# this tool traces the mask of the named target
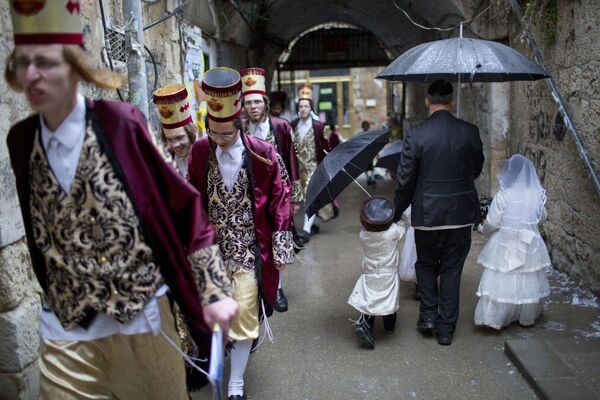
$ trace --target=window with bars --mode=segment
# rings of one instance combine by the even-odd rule
[[[107,50],[109,56],[113,61],[113,63],[121,63],[125,64],[127,60],[127,51],[125,43],[125,35],[123,31],[115,29],[114,27],[110,28],[107,28],[107,33],[105,39]]]

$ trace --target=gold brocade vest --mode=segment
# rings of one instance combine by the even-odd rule
[[[134,207],[105,153],[101,150],[95,132],[88,125],[76,171],[69,193],[65,193],[51,169],[42,146],[39,131],[36,137],[30,161],[30,210],[35,243],[45,257],[47,286],[46,301],[66,329],[73,328],[87,316],[88,311],[102,312],[123,323],[132,320],[163,283],[163,278],[154,260],[151,248],[145,243]]]
[[[248,173],[245,167],[241,168],[231,192],[227,190],[217,163],[211,160],[207,180],[208,216],[216,230],[218,243],[226,266],[233,271],[240,269],[253,270],[256,264],[257,250],[257,242],[251,198],[249,194],[250,184]]]
[[[309,129],[303,139],[300,139],[299,127],[299,123],[293,133],[294,144],[296,149],[296,153],[298,161],[298,170],[302,187],[303,197],[306,198],[306,190],[311,177],[317,167],[317,160],[315,144],[314,128],[312,127]]]

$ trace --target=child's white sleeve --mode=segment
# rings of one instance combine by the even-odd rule
[[[408,227],[406,223],[406,221],[403,221],[402,219],[397,222],[396,223],[397,228],[399,233],[398,240],[399,241],[403,238],[405,234]]]
[[[504,193],[500,190],[494,197],[490,205],[486,219],[484,223],[480,226],[479,231],[484,234],[489,234],[499,229],[503,211],[504,203]]]

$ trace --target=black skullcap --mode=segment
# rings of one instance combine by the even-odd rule
[[[453,87],[451,83],[443,79],[434,81],[428,88],[427,94],[431,96],[438,96],[442,97],[450,95],[453,93]]]

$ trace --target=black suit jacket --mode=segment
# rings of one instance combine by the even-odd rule
[[[484,160],[482,145],[477,126],[456,118],[448,111],[442,110],[434,113],[426,120],[408,130],[403,145],[397,176],[398,186],[395,193],[396,220],[400,219],[402,212],[412,203],[411,222],[413,226],[422,226],[431,227],[453,225],[462,225],[479,222],[479,203],[474,181],[481,173]]]

